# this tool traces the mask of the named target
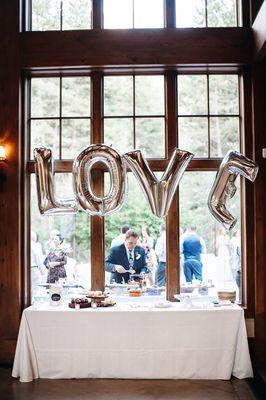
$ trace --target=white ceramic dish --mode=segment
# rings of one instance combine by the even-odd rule
[[[172,303],[167,301],[164,301],[160,302],[156,302],[154,305],[155,308],[167,308],[172,307]]]

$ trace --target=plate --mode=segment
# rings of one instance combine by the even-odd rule
[[[219,303],[220,306],[231,306],[234,304],[229,300],[220,300]]]
[[[167,308],[172,307],[172,303],[170,302],[165,301],[163,302],[156,302],[154,305],[155,308]]]

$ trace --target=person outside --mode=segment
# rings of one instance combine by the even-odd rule
[[[157,240],[155,247],[155,252],[158,258],[158,268],[157,268],[155,280],[158,286],[165,286],[166,284],[166,228],[165,224],[161,224],[161,234],[159,238]]]
[[[181,250],[184,256],[184,273],[186,282],[192,282],[193,277],[198,280],[202,282],[202,267],[201,254],[206,252],[206,247],[204,242],[202,238],[196,234],[196,227],[190,227],[186,232],[185,236],[183,237],[183,241],[181,245]]]
[[[67,262],[67,257],[65,249],[64,251],[63,242],[64,238],[62,237],[60,233],[56,235],[55,236],[53,241],[54,245],[55,246],[52,246],[50,251],[47,257],[47,262],[49,269],[47,279],[47,283],[54,283],[60,279],[61,278],[67,278],[65,266]]]
[[[112,240],[110,248],[117,246],[118,246],[124,243],[125,237],[126,232],[130,229],[130,226],[128,225],[122,225],[120,228],[120,234],[117,236]]]
[[[38,241],[38,237],[36,233],[37,232],[32,231],[31,234],[31,278],[30,276],[31,282],[31,295],[32,299],[33,299],[35,292],[36,294],[37,286],[41,283],[42,279],[42,276],[45,272],[45,268],[43,264],[41,244]]]
[[[219,284],[222,288],[230,284],[233,284],[234,280],[233,274],[232,271],[230,259],[229,244],[230,244],[229,240],[230,240],[228,235],[225,229],[220,229],[219,234],[218,234],[216,239],[217,257],[217,275]]]
[[[130,229],[126,232],[125,237],[124,243],[117,246],[111,248],[108,256],[105,263],[105,267],[106,271],[111,272],[111,283],[114,279],[115,282],[120,284],[124,282],[127,284],[130,278],[130,274],[137,273],[135,274],[148,273],[149,271],[147,267],[145,252],[143,248],[137,244],[138,240],[138,235],[136,231]]]
[[[141,230],[141,232],[138,243],[140,246],[144,248],[147,261],[147,265],[150,271],[152,271],[148,274],[148,278],[151,286],[155,281],[155,275],[157,267],[158,266],[157,259],[155,251],[153,247],[154,243],[154,239],[151,237],[149,227],[145,225],[142,225]]]
[[[238,298],[238,302],[242,304],[242,284],[241,263],[241,239],[240,230],[238,229],[236,230],[235,230],[232,237],[230,241],[230,253],[231,255],[230,262],[234,278],[239,290]]]

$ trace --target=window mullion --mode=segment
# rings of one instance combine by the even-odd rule
[[[174,294],[179,292],[180,286],[179,257],[179,206],[178,199],[179,195],[177,190],[168,213],[166,220],[166,233],[167,243],[166,254],[167,252],[166,260],[167,292],[167,300],[174,300]],[[166,94],[165,98],[166,104],[166,153],[168,160],[171,155],[178,142],[177,137],[177,96],[176,73],[171,71],[168,71],[165,76],[165,84]]]
[[[175,0],[164,0],[164,14],[165,28],[175,28],[176,26],[176,13]]]
[[[91,271],[91,284],[92,290],[104,290],[105,273],[104,266],[104,217],[96,216],[91,216]],[[92,115],[91,143],[102,143],[103,133],[102,135],[103,129],[102,127],[103,123],[103,78],[101,72],[96,72],[92,74],[91,87]],[[100,170],[92,170],[93,184],[93,190],[97,193],[103,194],[104,190],[104,172]]]
[[[92,29],[97,29],[99,30],[103,28],[103,0],[92,0]]]

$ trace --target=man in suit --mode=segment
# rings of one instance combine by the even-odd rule
[[[130,273],[134,273],[139,274],[143,273],[147,273],[150,271],[147,269],[145,252],[143,248],[137,245],[138,238],[138,234],[133,230],[131,229],[126,232],[125,236],[125,240],[123,244],[111,248],[108,256],[105,263],[105,267],[106,271],[111,272],[111,283],[114,279],[116,283],[128,283],[130,277]]]

